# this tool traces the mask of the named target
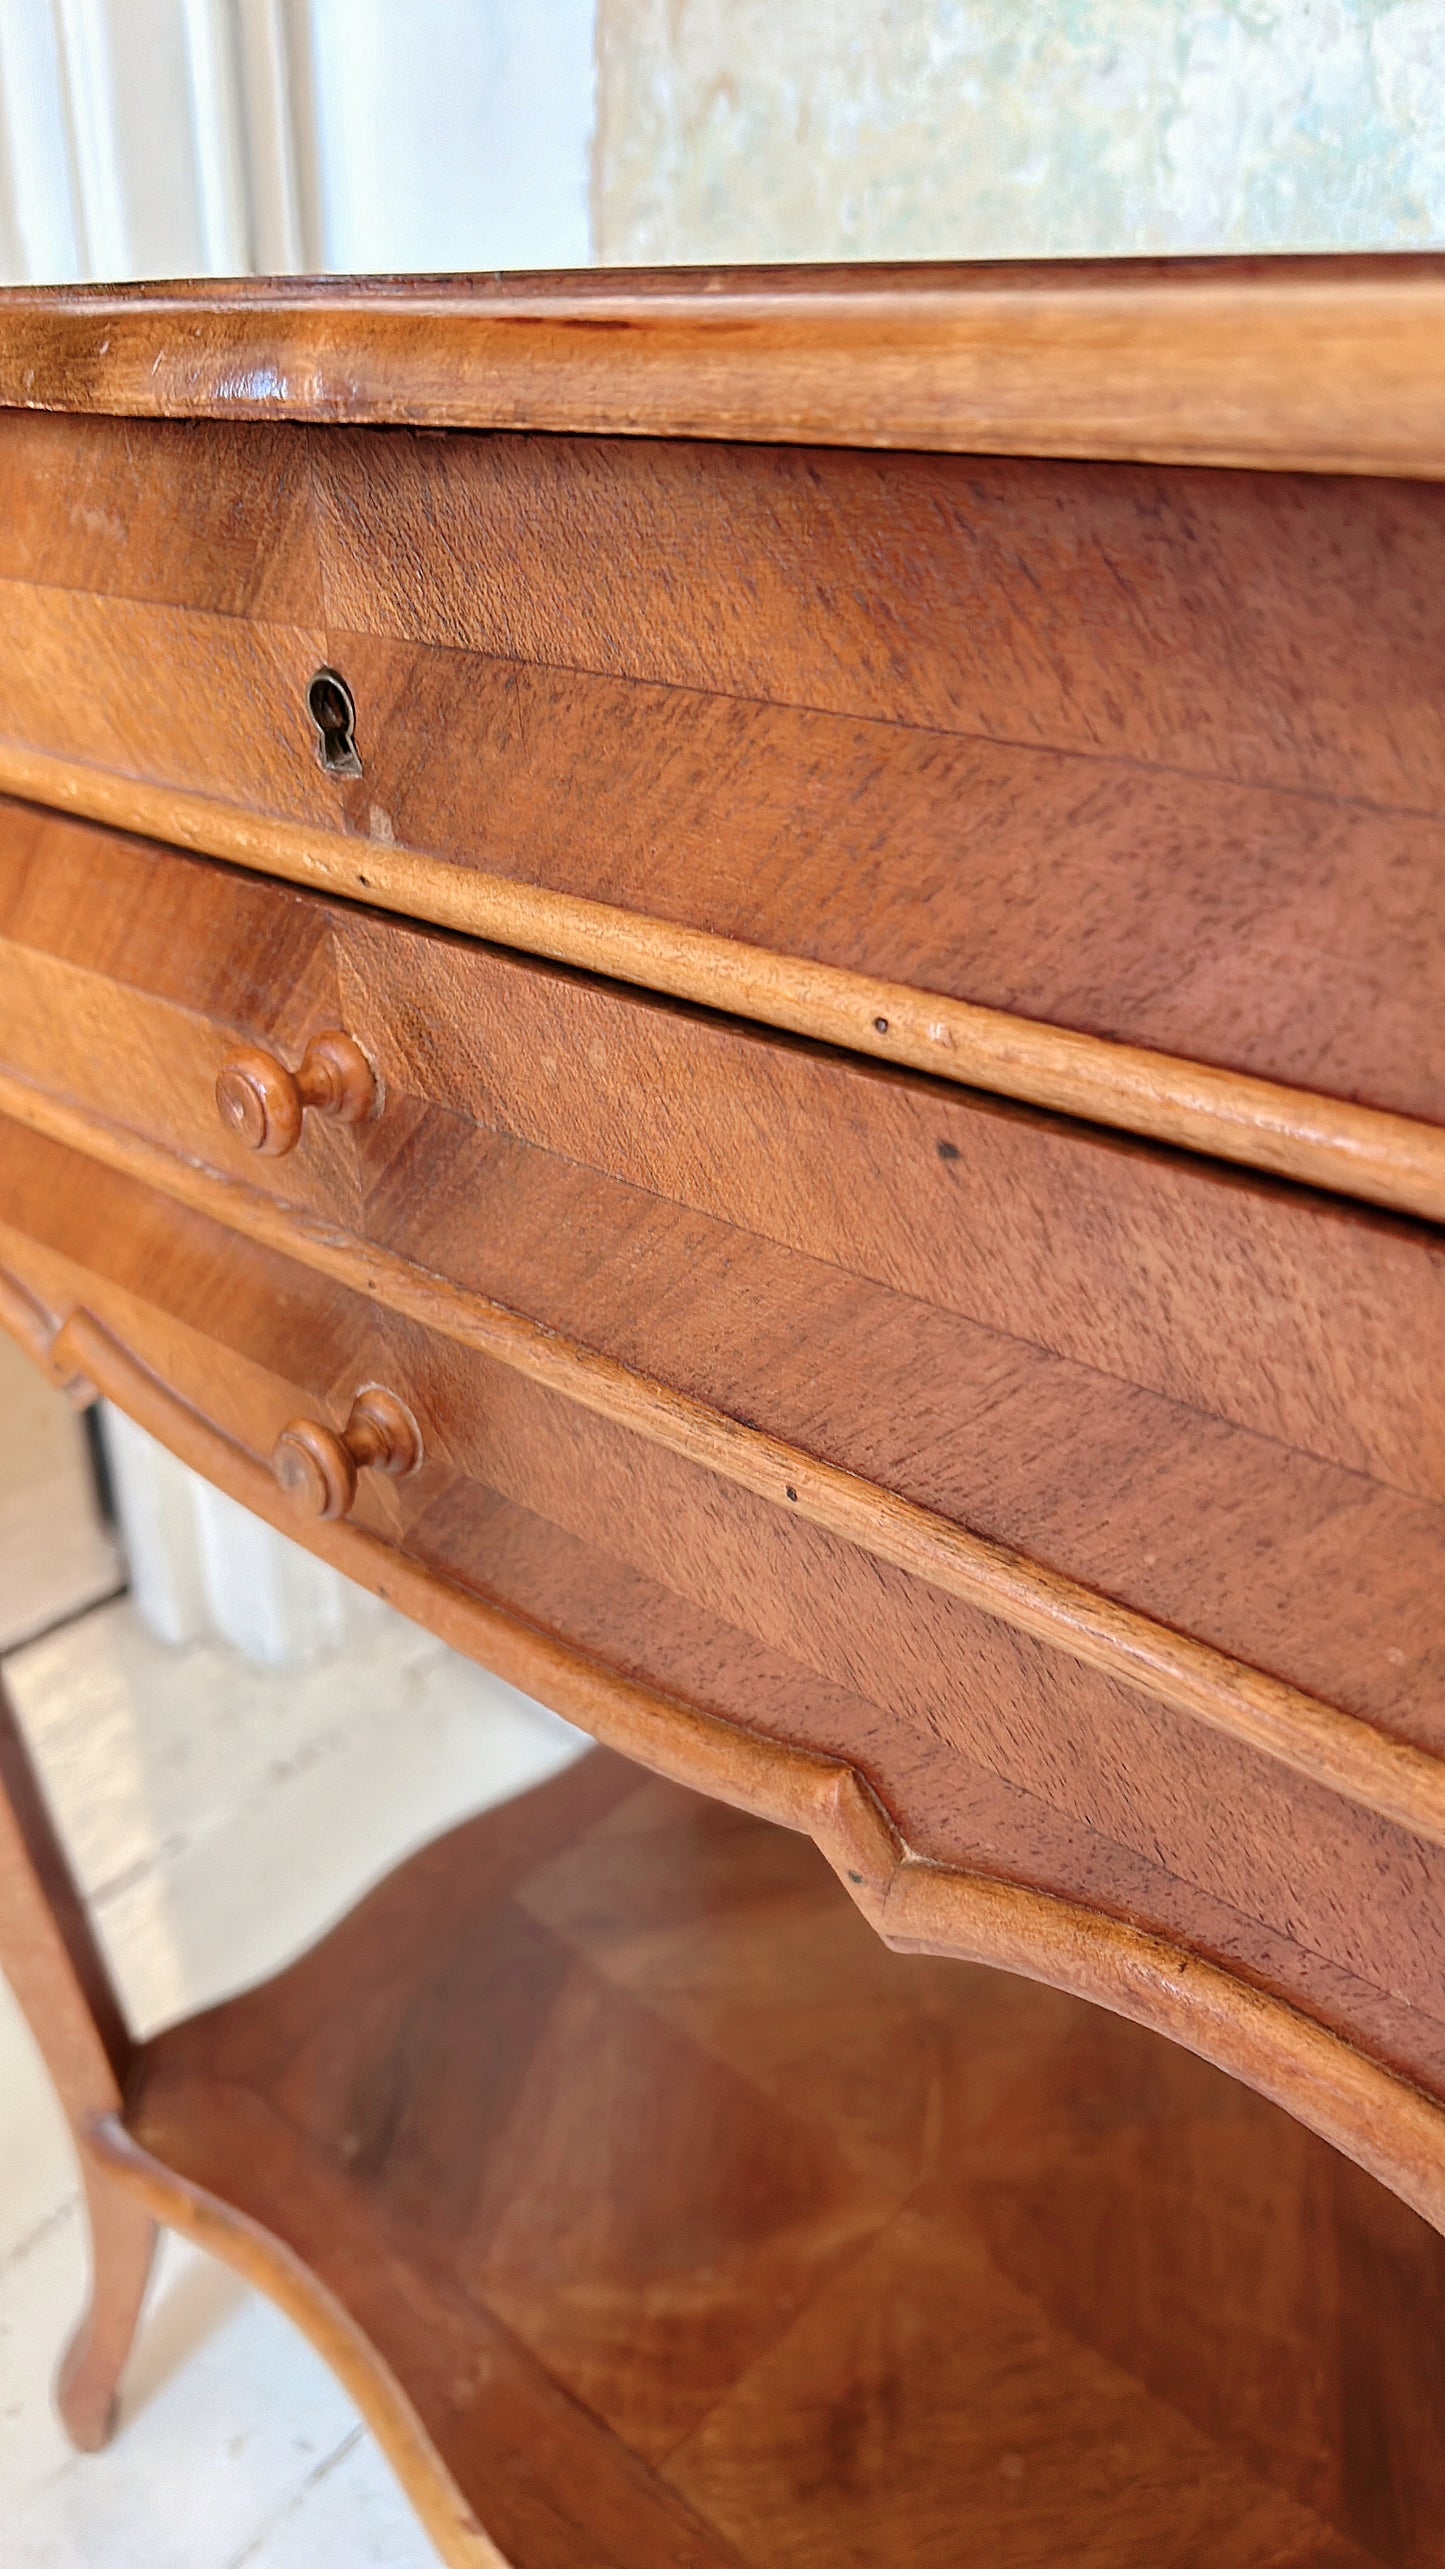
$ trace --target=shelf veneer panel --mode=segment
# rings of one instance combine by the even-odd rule
[[[992,2561],[1031,2562],[1044,2545],[1119,2568],[1292,2560],[1432,2569],[1441,2546],[1439,2299],[1445,2246],[1332,2153],[1214,2072],[1079,2003],[966,1967],[887,1955],[803,1844],[596,1756],[526,1801],[467,1826],[416,1858],[288,1974],[149,2046],[126,2117],[135,2140],[183,2179],[276,2233],[355,2316],[417,2405],[444,2468],[518,2569],[560,2569],[580,2554],[624,2568],[857,2561],[885,2569],[967,2541]]]

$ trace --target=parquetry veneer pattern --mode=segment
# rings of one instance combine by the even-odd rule
[[[633,1759],[753,1816],[722,1820],[604,1760],[419,1858],[292,1974],[139,2052],[125,2034],[16,1734],[7,1731],[0,1935],[71,2112],[95,2209],[98,2291],[62,2394],[76,2435],[101,2438],[158,2218],[205,2236],[294,2310],[362,2398],[449,2561],[856,2559],[1082,2560],[1431,2563],[1439,2554],[1438,2242],[1340,2160],[1146,2037],[1164,2032],[1288,2111],[1445,2229],[1445,1220],[1442,262],[1429,260],[206,289],[0,298],[0,1319],[74,1399],[104,1393],[232,1495]],[[813,1837],[863,1917],[853,1914],[766,1819]],[[1055,1985],[1034,1999],[963,1974],[960,1957]]]
[[[64,1156],[30,1143],[10,1160],[12,1191],[28,1146],[33,1187],[21,1197],[26,1268],[53,1306],[99,1313],[122,1345],[72,1320],[54,1342],[53,1365],[98,1384],[236,1496],[275,1514],[266,1455],[300,1409],[343,1421],[351,1392],[328,1393],[326,1370],[340,1365],[342,1385],[383,1378],[428,1422],[429,1459],[414,1482],[361,1487],[355,1515],[368,1540],[352,1570],[490,1658],[461,1600],[476,1592],[678,1698],[793,1744],[843,1757],[872,1783],[919,1855],[1043,1883],[1057,1896],[1113,1910],[1286,1988],[1325,2024],[1352,2031],[1383,2062],[1406,2057],[1421,2082],[1440,2091],[1438,1851],[1208,1730],[1186,1723],[923,1583],[865,1569],[867,1558],[681,1457],[419,1331],[257,1253],[238,1259],[234,1238],[113,1183],[97,1197],[94,1165],[69,1163],[84,1192],[79,1229],[112,1245],[84,1268],[38,1251],[68,1191]],[[1362,2126],[1307,2089],[1299,2108],[1434,2203],[1433,2137],[1419,2177],[1408,2093],[1386,2081]],[[1184,1986],[1167,2019],[1210,2049]],[[765,1712],[757,1699],[757,1645],[778,1654]],[[1385,1866],[1395,1894],[1382,1911],[1369,1896]],[[399,1586],[406,1560],[420,1564],[419,1582]]]
[[[160,422],[117,424],[4,417],[5,730],[14,749],[199,793],[213,803],[300,822],[418,851],[774,951],[1363,1103],[1439,1118],[1431,1029],[1441,996],[1430,923],[1445,756],[1433,682],[1442,543],[1433,492],[1406,485],[1091,470],[1083,466],[559,441],[358,437]],[[304,691],[322,659],[352,673],[366,774],[349,784],[317,768]],[[1308,1004],[1294,962],[1301,937],[1311,952]]]
[[[356,2322],[416,2403],[432,2470],[521,2569],[562,2569],[581,2556],[620,2565],[855,2562],[860,2569],[955,2557],[962,2540],[1002,2564],[1068,2555],[1127,2569],[1210,2561],[1434,2564],[1442,2549],[1439,2308],[1445,2245],[1341,2161],[1237,2086],[1077,2002],[961,1966],[884,1955],[800,1842],[601,1759],[429,1849],[282,1980],[157,2040],[133,2068],[124,2132],[101,2130],[95,2152],[140,2200],[210,2237],[249,2218],[253,2271],[291,2257]]]

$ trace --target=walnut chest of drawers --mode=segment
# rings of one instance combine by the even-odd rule
[[[1445,1580],[1445,263],[1426,259],[141,289],[0,297],[0,1318],[75,1397],[112,1400],[216,1484],[659,1779],[606,1755],[420,1859],[275,1987],[139,2047],[127,2037],[12,1724],[0,1936],[72,2114],[95,2216],[97,2292],[62,2385],[79,2440],[101,2439],[158,2219],[191,2229],[273,2290],[332,2354],[454,2562],[943,2560],[965,2483],[1036,2545],[1008,2551],[980,2497],[971,2559],[1438,2561],[1445,2510]],[[1298,2511],[1249,2535],[1238,2503],[1169,2544],[1132,2461],[1091,2482],[1102,2429],[1081,2390],[1061,2498],[1017,2421],[964,2467],[953,2430],[988,2371],[930,2367],[935,2414],[893,2346],[824,2381],[839,2261],[873,2258],[872,2312],[926,2311],[925,2270],[968,2306],[981,2201],[1054,2136],[1019,2251],[1086,2199],[1165,2274],[1227,2200],[1244,2237],[1314,2241],[1203,2360],[1072,2233],[1072,2326]],[[1329,2237],[1336,2346],[1379,2338],[1331,2427],[1274,2430],[1269,2327],[1325,2365],[1302,2277]],[[1154,2083],[1223,2141],[1173,2215],[1148,2196]],[[643,2017],[770,2102],[763,2125],[649,2051]],[[629,2234],[606,2251],[568,2230],[567,2190]],[[526,2117],[576,2082],[554,2165]],[[1100,2117],[1130,2134],[1131,2169],[1088,2159]],[[1036,2347],[1032,2418],[1065,2393]],[[813,2311],[814,2354],[767,2374]],[[976,2142],[1011,2058],[1010,2115]]]

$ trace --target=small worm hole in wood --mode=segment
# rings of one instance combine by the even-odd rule
[[[325,667],[315,674],[307,691],[307,705],[316,732],[320,763],[331,774],[359,777],[363,771],[355,740],[356,709],[352,692],[338,672]]]

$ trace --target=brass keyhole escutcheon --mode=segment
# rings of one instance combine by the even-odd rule
[[[363,772],[355,738],[356,710],[351,690],[338,672],[324,667],[314,675],[307,692],[308,711],[316,731],[320,763],[331,775],[359,777]]]

